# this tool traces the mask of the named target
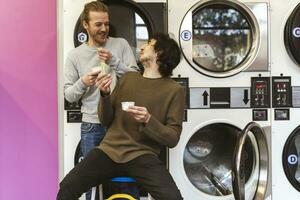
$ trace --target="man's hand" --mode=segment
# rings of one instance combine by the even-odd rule
[[[83,83],[87,86],[93,86],[95,84],[98,73],[88,72],[88,73],[82,76],[81,79]]]
[[[109,94],[110,92],[110,85],[112,82],[112,76],[109,74],[99,73],[97,78],[96,81],[96,85],[100,90],[103,94]]]
[[[150,119],[151,116],[146,107],[134,106],[129,106],[127,110],[125,111],[127,112],[131,115],[132,115],[134,119],[138,122],[144,123],[148,123]]]
[[[97,52],[100,60],[101,60],[106,63],[108,63],[111,58],[112,58],[112,54],[109,50],[102,48],[97,48]]]

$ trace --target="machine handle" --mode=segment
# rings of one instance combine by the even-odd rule
[[[250,131],[254,134],[256,140],[258,145],[259,155],[259,171],[258,184],[253,200],[263,200],[266,192],[269,169],[268,168],[269,159],[269,155],[265,133],[263,129],[258,124],[254,122],[249,122],[246,126],[238,138],[233,158],[233,163],[232,180],[233,190],[234,196],[236,200],[245,200],[245,169],[244,162],[243,149],[246,139],[246,138]]]

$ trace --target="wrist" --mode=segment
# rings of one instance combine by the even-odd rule
[[[108,92],[106,92],[100,91],[101,96],[104,97],[105,97],[110,95],[110,91]]]
[[[77,84],[80,89],[85,90],[89,87],[89,86],[85,84],[83,78],[82,77],[77,81],[76,85]]]
[[[145,121],[146,125],[148,123],[151,117],[151,115],[149,113]]]
[[[83,77],[80,78],[82,84],[85,86],[87,86],[87,83],[86,85],[85,81]]]

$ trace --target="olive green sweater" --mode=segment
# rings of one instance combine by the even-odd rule
[[[152,79],[143,77],[139,72],[128,72],[119,80],[117,85],[111,95],[105,97],[101,97],[98,110],[99,118],[103,125],[108,127],[107,133],[99,147],[103,151],[114,161],[120,163],[127,162],[143,154],[151,154],[158,155],[162,146],[167,146],[171,148],[176,146],[179,140],[182,128],[182,123],[184,112],[184,91],[183,87],[170,78],[160,78]],[[121,105],[121,101],[134,101],[136,106],[141,106],[146,107],[151,116],[150,121],[146,124],[137,122],[130,114],[122,110]]]

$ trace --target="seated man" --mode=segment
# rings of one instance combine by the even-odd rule
[[[129,72],[120,78],[115,89],[111,93],[110,86],[113,78],[108,74],[99,74],[97,78],[97,85],[100,90],[101,96],[98,111],[100,120],[108,129],[105,137],[100,145],[89,153],[86,158],[73,169],[69,173],[60,184],[60,189],[56,200],[74,200],[80,197],[88,189],[116,176],[128,176],[133,178],[140,184],[157,200],[176,200],[183,199],[173,179],[163,163],[159,160],[158,155],[162,146],[167,146],[171,148],[176,146],[180,137],[184,112],[184,89],[180,85],[170,78],[173,70],[180,61],[180,50],[177,43],[167,35],[161,34],[156,34],[150,39],[148,43],[141,48],[140,60],[144,68],[143,74],[136,72]],[[130,106],[126,109],[122,110],[121,102],[126,101],[135,102],[135,106]]]

